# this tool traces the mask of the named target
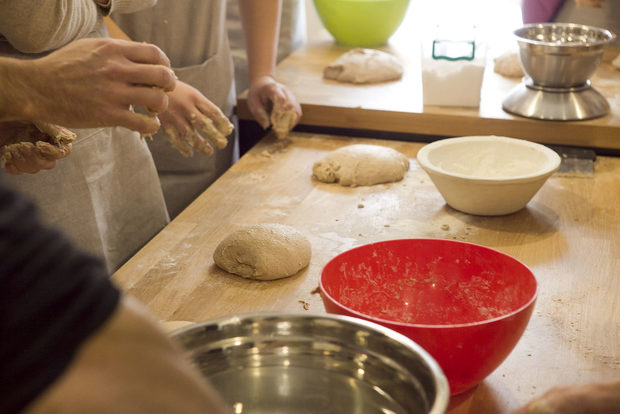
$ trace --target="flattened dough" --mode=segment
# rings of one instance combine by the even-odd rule
[[[216,264],[225,271],[250,279],[269,280],[287,277],[295,274],[309,264],[311,255],[311,245],[307,238],[296,229],[287,225],[272,223],[265,223],[246,227],[233,232],[220,242],[215,251],[213,257]]]
[[[368,186],[376,184],[398,181],[402,179],[409,168],[409,160],[405,155],[391,148],[376,145],[360,144],[355,144],[337,149],[326,156],[323,160],[315,162],[313,166],[313,175],[320,181],[328,183],[338,182],[341,186]]]
[[[347,52],[326,67],[323,72],[324,78],[344,82],[357,84],[385,82],[400,79],[403,74],[403,67],[401,63],[395,56],[379,50],[356,48]]]

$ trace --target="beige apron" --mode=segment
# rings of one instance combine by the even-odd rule
[[[138,134],[123,128],[99,128],[95,129],[74,129],[77,135],[71,154],[66,158],[59,161],[53,170],[44,170],[36,174],[10,175],[2,170],[2,179],[36,202],[43,220],[63,231],[80,247],[104,259],[109,271],[113,272],[161,229],[166,225],[169,219],[153,161],[147,146]]]
[[[221,109],[227,116],[231,117],[235,101],[234,75],[225,24],[225,0],[159,0],[154,8],[130,14],[112,16],[118,25],[134,40],[147,42],[156,44],[168,55],[179,79],[201,91],[207,98]],[[192,158],[186,158],[179,154],[177,150],[171,147],[165,134],[161,131],[148,144],[155,162],[170,215],[174,217],[232,165],[236,136],[229,138],[229,144],[224,150],[217,150],[209,157],[196,152]]]

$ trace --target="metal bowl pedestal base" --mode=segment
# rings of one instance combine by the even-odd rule
[[[610,109],[607,101],[599,92],[592,88],[589,82],[581,86],[566,88],[554,88],[535,85],[530,78],[526,78],[514,88],[503,102],[502,106],[505,111],[517,115],[535,119],[559,121],[574,121],[592,119],[606,115]]]

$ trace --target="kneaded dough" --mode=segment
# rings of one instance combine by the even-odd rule
[[[274,223],[266,223],[245,227],[233,232],[220,242],[215,251],[213,257],[216,264],[225,271],[247,278],[262,280],[271,280],[287,277],[295,274],[309,264],[311,255],[311,245],[307,238],[296,229],[286,225]]]
[[[347,52],[326,67],[323,72],[324,78],[338,81],[358,84],[367,83],[376,83],[390,81],[400,79],[403,74],[403,67],[401,63],[395,56],[379,50],[356,48]]]
[[[362,144],[356,144],[344,147],[331,152],[323,160],[315,162],[313,166],[313,175],[320,181],[328,183],[338,182],[341,186],[368,186],[376,184],[398,181],[402,179],[409,168],[409,160],[405,155],[391,148],[376,145]]]
[[[25,154],[33,152],[45,159],[52,160],[56,160],[65,157],[70,153],[76,134],[63,127],[49,123],[33,121],[34,122],[24,122],[23,127],[14,138],[14,142],[0,147],[0,168],[3,168],[14,163],[14,161],[23,159]]]
[[[509,77],[520,78],[524,76],[524,73],[519,61],[518,53],[512,52],[508,52],[499,56],[494,59],[494,71],[499,74],[503,76]]]

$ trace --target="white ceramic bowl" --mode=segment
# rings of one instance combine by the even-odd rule
[[[542,145],[525,140],[495,136],[472,136],[444,139],[433,142],[423,147],[417,154],[417,161],[427,173],[447,203],[455,209],[469,214],[490,216],[509,214],[524,208],[545,182],[560,166],[561,159],[556,152]]]

